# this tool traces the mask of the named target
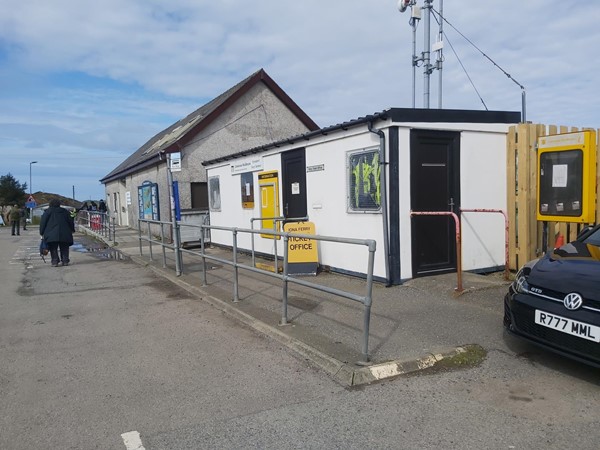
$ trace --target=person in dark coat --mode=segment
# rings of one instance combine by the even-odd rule
[[[73,233],[75,230],[74,222],[67,210],[61,207],[59,200],[54,199],[49,202],[49,207],[43,214],[40,223],[40,234],[46,242],[51,256],[51,262],[52,266],[57,267],[61,261],[63,266],[69,265],[69,248],[73,243]]]
[[[9,218],[11,223],[11,227],[12,235],[20,235],[21,210],[16,203],[10,211],[9,216]]]

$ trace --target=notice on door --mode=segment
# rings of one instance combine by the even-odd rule
[[[318,255],[317,240],[312,239],[305,237],[296,237],[291,234],[288,241],[288,270],[289,274],[306,275],[316,275],[318,267]],[[294,233],[306,235],[315,235],[315,225],[311,222],[289,222],[284,225],[284,231],[290,233]]]

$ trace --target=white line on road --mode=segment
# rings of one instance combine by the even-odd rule
[[[131,431],[126,433],[121,434],[121,436],[127,449],[128,450],[145,450],[141,441],[140,434],[136,431]]]

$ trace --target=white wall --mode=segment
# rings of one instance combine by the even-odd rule
[[[379,138],[376,134],[360,132],[336,133],[336,139],[316,139],[306,142],[306,166],[323,164],[326,170],[307,173],[307,211],[310,221],[314,223],[317,234],[330,236],[363,239],[375,239],[377,243],[375,266],[374,271],[376,277],[386,277],[384,262],[382,219],[381,213],[348,213],[347,208],[347,152],[379,146]],[[255,209],[251,210],[243,209],[241,204],[240,183],[240,176],[231,174],[230,164],[208,167],[208,177],[220,175],[221,197],[221,212],[211,211],[211,225],[250,228],[250,218],[260,216],[258,172],[254,172]],[[319,256],[320,264],[360,273],[367,273],[368,250],[366,246],[319,242]],[[281,178],[281,152],[300,146],[289,146],[275,153],[271,152],[263,154],[263,171],[278,170],[280,179],[279,199],[282,199]],[[273,240],[255,236],[255,251],[273,254],[274,248]],[[231,233],[221,232],[214,230],[212,236],[213,242],[231,245]],[[238,246],[251,249],[250,236],[241,233],[238,237]],[[278,255],[283,255],[282,243],[278,241]],[[260,221],[255,221],[255,228],[260,228]]]
[[[461,209],[500,209],[506,212],[506,135],[498,133],[466,132],[461,133]],[[498,213],[466,212],[462,214],[461,223],[462,230],[463,270],[473,270],[504,265],[505,261],[505,227],[504,216]]]
[[[326,136],[317,136],[306,141],[272,150],[263,154],[263,170],[278,170],[281,178],[280,152],[306,146],[306,166],[324,164],[325,171],[307,172],[307,209],[310,220],[314,222],[317,234],[332,236],[377,240],[375,276],[386,277],[382,217],[381,213],[349,213],[347,207],[347,152],[379,146],[379,136],[368,131],[366,125],[347,131],[337,131]],[[460,153],[461,169],[461,208],[506,209],[506,133],[508,125],[486,124],[392,124],[388,121],[384,126],[399,125],[399,174],[400,190],[399,197],[400,259],[402,280],[412,278],[412,252],[410,188],[410,130],[416,128],[461,131]],[[462,217],[462,240],[463,270],[483,269],[504,265],[504,219],[500,213],[465,213]],[[208,167],[208,176],[220,175],[222,211],[211,212],[211,225],[250,228],[250,217],[260,217],[258,174],[254,173],[255,210],[242,210],[239,175],[232,175],[229,163]],[[359,273],[366,273],[367,248],[321,242],[319,251],[321,264]],[[255,237],[255,251],[273,254],[273,240]],[[231,246],[230,233],[213,232],[213,241]],[[250,237],[240,235],[238,241],[239,247],[250,248]],[[379,125],[386,133],[386,144],[389,145],[387,129]],[[279,242],[278,255],[284,252]],[[281,179],[279,196],[281,200]]]

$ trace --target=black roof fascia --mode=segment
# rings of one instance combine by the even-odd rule
[[[453,123],[500,123],[504,124],[513,123],[519,123],[521,120],[521,112],[497,111],[463,110],[443,109],[424,109],[402,108],[391,108],[388,111],[390,117],[393,122],[427,122],[438,123],[442,122]]]
[[[370,115],[285,139],[225,156],[202,162],[202,165],[206,166],[265,151],[283,145],[293,144],[300,140],[308,140],[316,136],[325,135],[331,132],[348,129],[355,126],[380,119],[384,120],[389,119],[393,122],[418,122],[441,123],[497,123],[504,124],[519,123],[521,119],[521,112],[498,111],[462,110],[440,109],[391,108],[386,110]]]
[[[266,151],[270,149],[279,147],[283,145],[292,145],[297,142],[303,140],[308,140],[314,137],[328,134],[331,132],[339,130],[346,130],[355,126],[380,119],[385,121],[388,117],[388,110],[370,115],[320,129],[277,141],[257,147],[252,148],[225,156],[202,162],[202,166],[206,166],[234,159],[241,157]]]

